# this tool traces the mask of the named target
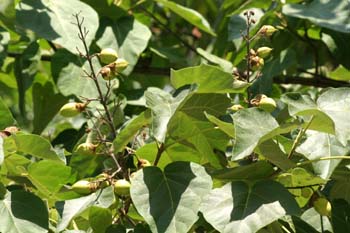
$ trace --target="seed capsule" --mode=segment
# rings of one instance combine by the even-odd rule
[[[62,116],[67,117],[73,117],[77,115],[86,109],[86,104],[82,103],[78,103],[72,102],[74,103],[68,103],[62,106],[59,112]]]
[[[331,215],[331,211],[332,209],[331,204],[326,198],[320,197],[315,200],[313,204],[315,209],[320,215],[325,216],[329,216]]]
[[[268,57],[273,49],[269,47],[261,47],[257,49],[257,55],[262,58],[264,58]]]
[[[128,66],[129,64],[127,60],[126,62],[126,60],[122,58],[118,58],[114,63],[114,72],[116,73],[120,73],[125,70]]]
[[[75,151],[76,154],[87,156],[95,155],[96,153],[96,148],[97,146],[91,143],[87,142],[83,143],[78,145],[76,150]]]
[[[130,182],[124,179],[121,179],[117,180],[114,184],[114,190],[115,194],[125,196],[129,196],[130,194],[130,186],[131,186]]]
[[[76,192],[76,193],[83,194],[89,194],[93,191],[91,185],[91,183],[89,181],[85,180],[81,180],[79,181],[78,181],[72,185],[72,190]]]
[[[273,33],[277,31],[278,30],[274,27],[270,25],[264,25],[264,27],[263,25],[259,31],[259,34],[265,36],[270,37]]]
[[[104,48],[106,49],[102,49],[98,56],[99,56],[101,63],[106,64],[112,63],[113,62],[118,59],[118,55],[117,53],[114,49],[110,48]]]

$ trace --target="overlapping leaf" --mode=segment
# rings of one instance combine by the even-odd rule
[[[200,210],[203,214],[204,218],[217,230],[222,233],[237,232],[253,233],[256,232],[263,227],[286,215],[295,215],[299,214],[300,210],[293,198],[281,184],[268,180],[263,181],[259,181],[254,184],[250,185],[244,182],[240,181],[229,183],[220,188],[212,190],[202,203]]]
[[[78,37],[78,27],[71,23],[76,23],[76,20],[74,14],[80,13],[80,17],[84,17],[84,24],[89,32],[86,37],[87,44],[89,47],[99,26],[98,17],[97,13],[88,5],[78,0],[62,1],[25,0],[19,3],[16,8],[16,20],[20,27],[34,31],[39,36],[55,43],[67,49],[73,53],[77,52],[76,48],[78,47],[81,51],[85,51],[82,44]]]
[[[131,196],[136,208],[150,226],[153,233],[161,232],[163,233],[170,232],[186,233],[198,218],[197,212],[204,196],[210,191],[212,184],[210,176],[206,173],[204,168],[197,164],[186,162],[175,162],[166,166],[163,173],[158,167],[147,167],[137,172],[131,180]]]

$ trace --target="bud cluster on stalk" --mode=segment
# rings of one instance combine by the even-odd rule
[[[117,53],[114,49],[110,48],[106,48],[101,50],[101,51],[98,55],[102,64],[107,64],[101,68],[100,73],[102,77],[106,80],[110,80],[114,78],[119,74],[126,69],[129,64],[125,59],[118,57]]]

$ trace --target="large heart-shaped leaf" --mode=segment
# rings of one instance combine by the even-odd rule
[[[347,146],[343,146],[335,136],[328,134],[315,131],[307,131],[307,139],[295,150],[299,153],[303,154],[307,159],[312,160],[319,159],[324,157],[328,157],[331,159],[321,161],[313,162],[314,172],[322,178],[327,179],[331,176],[334,170],[340,162],[340,159],[332,159],[329,157],[335,156],[342,156],[346,155],[350,152],[350,148]]]
[[[80,17],[84,17],[84,25],[89,32],[86,37],[86,44],[89,46],[94,38],[99,25],[97,13],[88,5],[78,0],[62,1],[27,0],[23,0],[16,6],[16,20],[20,27],[34,31],[39,36],[55,43],[67,49],[73,53],[77,53],[77,46],[82,51],[84,51],[83,45],[78,36],[78,27],[71,23],[76,23],[76,20],[74,14],[80,13]]]
[[[198,218],[197,213],[203,198],[211,189],[212,183],[210,176],[206,173],[204,168],[198,164],[185,162],[175,162],[166,166],[163,173],[158,167],[147,167],[137,172],[131,180],[131,196],[136,208],[150,226],[152,232],[156,233],[160,232],[164,233],[169,232],[186,233]]]
[[[186,68],[179,70],[171,70],[171,83],[175,88],[179,88],[185,85],[192,84],[197,84],[198,88],[197,93],[241,93],[245,91],[249,84],[245,82],[233,79],[232,74],[225,72],[221,69],[215,66],[202,64],[198,66]]]
[[[129,62],[129,67],[122,73],[127,75],[130,74],[136,64],[141,53],[144,51],[148,44],[148,42],[151,37],[151,32],[146,26],[139,22],[135,19],[130,17],[124,17],[114,21],[110,21],[103,19],[101,22],[101,26],[98,32],[97,37],[97,43],[101,48],[105,48],[109,47],[117,50],[119,56],[125,59]]]
[[[256,232],[263,227],[286,215],[298,215],[300,210],[294,199],[282,185],[276,182],[269,180],[259,181],[252,185],[240,181],[229,183],[220,188],[212,190],[202,203],[200,210],[203,214],[204,218],[216,229],[220,232],[224,233],[237,232],[252,233]]]
[[[350,14],[349,9],[350,5],[349,1],[345,0],[314,0],[308,4],[287,4],[283,6],[282,10],[283,14],[290,16],[309,20],[314,23],[322,27],[328,28],[332,30],[348,33],[350,32]]]
[[[48,232],[48,213],[47,208],[43,201],[38,197],[31,193],[22,191],[14,191],[6,193],[4,200],[0,200],[0,232],[13,233],[44,233]]]

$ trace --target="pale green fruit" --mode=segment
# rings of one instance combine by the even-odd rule
[[[96,152],[95,151],[97,146],[91,143],[87,142],[83,143],[78,145],[76,150],[75,151],[76,154],[87,156],[91,156],[96,154]]]
[[[277,31],[277,30],[274,26],[268,25],[263,25],[259,31],[260,34],[265,36],[270,37],[273,33]]]
[[[114,190],[115,194],[123,196],[129,196],[130,194],[130,186],[131,186],[130,182],[124,179],[121,179],[117,180],[114,184]]]
[[[76,193],[83,194],[90,194],[92,191],[91,187],[91,183],[89,181],[85,180],[81,180],[79,181],[78,181],[72,185],[72,190],[76,192]]]
[[[113,62],[118,59],[118,55],[116,51],[114,49],[110,48],[105,48],[104,50],[103,48],[99,54],[100,61],[104,64],[109,64]]]
[[[261,47],[257,49],[257,53],[259,57],[264,58],[268,57],[273,49],[269,47]]]
[[[122,58],[118,58],[114,63],[114,67],[116,68],[113,70],[117,73],[121,73],[123,71],[127,68],[129,64],[127,60],[126,62],[126,60]]]
[[[274,99],[264,96],[262,96],[259,102],[258,107],[268,112],[270,112],[274,111],[277,106],[275,101],[274,100]]]
[[[83,111],[85,109],[86,105],[82,103],[78,103],[72,102],[73,103],[68,103],[62,106],[60,110],[59,111],[60,115],[64,116],[65,117],[73,117],[77,115]]]
[[[315,209],[320,215],[325,216],[329,216],[331,215],[331,211],[332,209],[331,204],[326,198],[320,197],[321,198],[317,198],[313,203]]]
[[[229,109],[235,112],[240,110],[245,108],[243,106],[239,104],[234,104],[236,105],[232,105]]]
[[[152,166],[152,165],[148,160],[144,159],[139,159],[138,164],[137,164],[139,169],[150,166]]]

